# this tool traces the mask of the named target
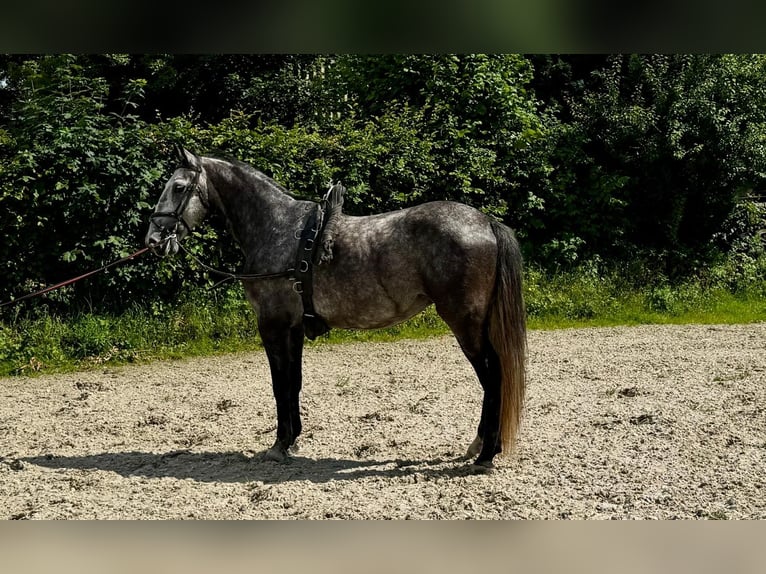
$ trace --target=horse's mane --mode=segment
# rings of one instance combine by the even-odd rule
[[[216,155],[217,156],[208,156],[214,159],[228,163],[245,174],[247,177],[262,181],[275,188],[287,195],[297,200],[296,196],[282,185],[261,171],[246,163],[237,159],[229,157]]]

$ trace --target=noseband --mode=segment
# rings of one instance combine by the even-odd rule
[[[191,233],[191,227],[184,218],[184,213],[195,190],[199,191],[199,181],[201,170],[186,168],[194,172],[194,178],[183,188],[181,202],[171,211],[159,212],[155,212],[150,216],[150,220],[161,230],[163,238],[176,232],[178,228],[179,223],[185,227],[188,233]],[[176,221],[172,229],[159,223],[158,218],[170,218]],[[200,201],[205,209],[209,209],[209,205],[208,198],[199,193],[198,194]]]

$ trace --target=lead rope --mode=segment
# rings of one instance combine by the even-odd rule
[[[32,293],[30,293],[12,300],[0,303],[0,308],[9,305],[17,303],[27,299],[35,297],[76,282],[106,270],[109,268],[139,256],[146,252],[150,249],[146,247],[137,251],[132,254],[98,268],[74,278],[53,285]]]

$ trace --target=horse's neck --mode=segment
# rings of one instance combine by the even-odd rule
[[[227,219],[231,230],[247,259],[260,259],[263,253],[269,254],[268,259],[279,258],[280,246],[275,244],[274,229],[284,229],[286,234],[292,238],[292,231],[288,231],[298,212],[297,202],[266,180],[252,180],[250,175],[223,162],[205,157],[204,161],[209,162],[206,173],[215,191],[215,197],[211,198]]]

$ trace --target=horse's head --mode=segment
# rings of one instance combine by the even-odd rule
[[[199,157],[179,146],[176,150],[181,163],[167,182],[161,195],[154,212],[150,217],[149,227],[144,243],[156,254],[162,256],[178,253],[179,243],[194,227],[200,223],[209,210],[209,195],[206,175]]]

